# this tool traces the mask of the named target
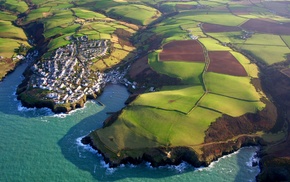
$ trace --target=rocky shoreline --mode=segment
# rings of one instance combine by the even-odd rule
[[[262,130],[267,131],[275,125],[276,121],[272,118],[277,118],[277,113],[273,104],[265,99],[267,107],[261,111],[255,114],[248,114],[235,118],[225,115],[212,124],[206,132],[205,142],[196,146],[187,146],[165,147],[134,149],[124,149],[127,151],[122,151],[120,155],[108,150],[94,132],[94,131],[82,139],[82,143],[90,146],[99,151],[103,155],[104,159],[112,168],[126,163],[139,164],[145,161],[150,162],[153,167],[167,165],[165,164],[177,165],[184,161],[194,166],[194,167],[207,166],[212,162],[223,156],[234,152],[245,146],[265,146],[266,142],[261,137],[255,133]],[[103,127],[109,127],[118,117],[122,110],[110,116],[107,120],[104,121]],[[225,132],[223,135],[218,134],[220,130]],[[223,127],[228,126],[231,124],[231,126],[228,130]],[[131,155],[133,152],[134,156]]]
[[[29,94],[29,99],[19,93],[17,93],[18,95],[18,100],[20,100],[22,105],[25,107],[32,108],[43,108],[45,107],[51,109],[55,114],[64,113],[68,113],[73,110],[84,107],[85,104],[87,100],[92,100],[97,98],[103,91],[103,89],[102,89],[97,93],[99,94],[89,95],[85,95],[79,100],[77,102],[65,104],[56,104],[54,101],[38,100],[32,102],[28,100],[32,98],[31,97]]]
[[[260,146],[263,142],[260,138],[252,137],[241,137],[232,143],[227,143],[223,145],[219,145],[218,147],[222,147],[226,149],[218,154],[214,154],[214,157],[210,156],[213,154],[206,156],[197,154],[196,152],[189,147],[177,147],[161,148],[163,147],[157,148],[148,148],[146,152],[140,157],[135,158],[128,156],[124,158],[117,160],[113,160],[105,153],[100,150],[93,141],[90,136],[85,136],[81,141],[84,145],[89,145],[100,153],[103,157],[106,163],[108,163],[110,167],[116,167],[122,164],[126,164],[130,163],[135,165],[140,164],[145,161],[146,162],[150,162],[151,166],[155,167],[167,165],[178,165],[183,162],[186,162],[190,164],[195,167],[205,167],[209,166],[211,162],[217,161],[221,157],[230,154],[237,151],[243,147],[250,146]]]

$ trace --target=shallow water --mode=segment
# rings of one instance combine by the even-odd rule
[[[21,82],[22,78],[21,74],[24,70],[26,65],[21,65],[0,84],[0,181],[111,181],[187,181],[254,181],[255,177],[259,171],[259,167],[251,167],[251,159],[257,148],[253,147],[244,148],[233,154],[226,156],[211,164],[209,167],[196,169],[185,163],[183,163],[178,166],[168,166],[156,168],[152,168],[148,162],[137,166],[131,165],[123,165],[117,168],[109,168],[100,155],[89,147],[83,146],[80,142],[80,138],[88,134],[91,130],[101,127],[103,122],[108,116],[105,112],[114,112],[124,107],[124,102],[129,95],[125,88],[119,85],[110,85],[106,87],[103,94],[99,99],[105,106],[100,106],[97,102],[91,101],[86,104],[85,108],[79,109],[67,115],[63,114],[54,115],[49,109],[28,109],[21,106],[20,102],[16,99],[15,92],[17,85]]]

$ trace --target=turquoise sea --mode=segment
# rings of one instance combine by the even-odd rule
[[[107,116],[106,112],[111,112],[116,111],[124,107],[124,102],[129,95],[125,87],[118,85],[110,85],[106,87],[102,96],[98,98],[105,106],[101,106],[93,101],[88,102],[84,108],[75,111],[67,115],[63,114],[54,115],[49,109],[30,109],[22,107],[20,103],[16,98],[15,91],[17,86],[23,79],[21,75],[27,65],[23,64],[18,67],[15,72],[6,77],[3,82],[0,82],[0,182],[11,181],[34,181],[38,182],[43,181],[66,181],[70,182],[77,181],[177,181],[203,181],[207,182],[220,181],[255,181],[255,177],[259,172],[259,167],[251,167],[251,161],[255,153],[258,149],[255,147],[250,147],[244,148],[234,153],[224,157],[213,163],[208,167],[196,169],[185,163],[183,163],[178,166],[167,166],[156,168],[152,168],[148,162],[137,166],[131,165],[124,165],[117,168],[109,168],[100,155],[89,147],[81,145],[80,141],[81,137],[87,135],[90,131],[100,127]]]

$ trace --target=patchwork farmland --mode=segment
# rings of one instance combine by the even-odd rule
[[[127,102],[127,106],[115,114],[104,123],[104,127],[89,134],[95,146],[103,152],[112,161],[122,161],[130,158],[139,160],[143,157],[155,152],[163,152],[162,155],[156,155],[158,160],[175,160],[175,156],[171,159],[171,150],[185,148],[196,154],[198,160],[209,162],[244,145],[247,140],[255,142],[269,135],[270,128],[280,126],[273,134],[287,124],[275,124],[277,114],[276,109],[267,97],[260,83],[259,70],[255,63],[265,67],[267,71],[277,69],[289,78],[290,31],[289,8],[284,7],[290,3],[258,1],[189,1],[113,0],[42,1],[38,0],[25,1],[7,0],[0,3],[0,27],[0,65],[5,69],[3,76],[8,72],[5,66],[13,67],[16,63],[15,57],[21,57],[29,47],[28,40],[31,46],[39,47],[41,58],[33,67],[41,66],[37,73],[37,78],[29,85],[21,84],[18,90],[28,93],[25,101],[40,104],[37,102],[53,104],[59,99],[63,99],[60,105],[61,109],[82,107],[90,90],[88,86],[89,81],[104,83],[121,83],[127,86],[133,94]],[[226,136],[221,135],[222,140],[207,143],[213,135],[208,131],[225,119],[232,126],[237,126]],[[72,93],[79,93],[80,97],[71,103],[65,103]],[[47,75],[47,70],[54,70],[54,77],[58,84],[53,83]],[[204,148],[215,145],[228,147],[223,150],[214,148],[209,152]],[[61,64],[52,64],[52,59],[59,57]],[[68,92],[63,98],[54,91]],[[230,128],[220,125],[219,131]],[[69,80],[75,80],[74,85],[69,85]],[[89,75],[98,75],[96,81]],[[35,89],[40,81],[42,88]],[[33,98],[30,93],[39,93]],[[273,79],[263,77],[263,81]],[[73,62],[69,57],[75,55]],[[281,8],[282,12],[276,11]]]

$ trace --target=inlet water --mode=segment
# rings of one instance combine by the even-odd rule
[[[252,147],[244,148],[235,153],[222,158],[206,168],[195,169],[184,162],[178,166],[169,166],[153,168],[147,163],[136,166],[132,165],[124,165],[114,169],[109,167],[95,151],[86,146],[82,146],[79,139],[84,136],[94,129],[102,126],[102,122],[109,116],[105,112],[114,112],[124,107],[124,102],[129,95],[125,87],[118,85],[110,85],[106,87],[102,95],[99,99],[104,105],[100,106],[97,102],[91,101],[86,104],[84,108],[75,111],[67,115],[61,114],[55,115],[48,109],[28,109],[21,106],[15,95],[15,91],[17,86],[23,79],[21,75],[27,65],[23,64],[7,77],[0,84],[0,181],[67,181],[71,182],[76,181],[163,181],[227,181],[254,181],[259,171],[259,167],[252,167],[250,161],[257,148]]]

